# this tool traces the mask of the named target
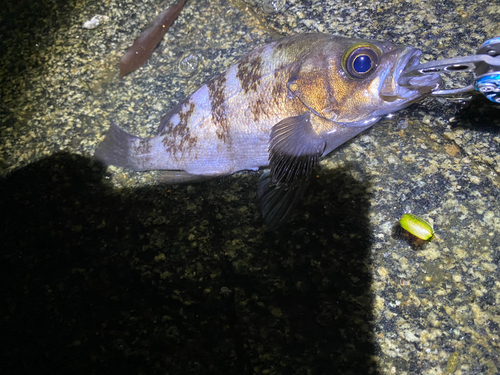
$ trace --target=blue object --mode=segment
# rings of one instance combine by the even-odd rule
[[[494,73],[489,73],[482,76],[478,78],[475,82],[474,86],[476,90],[480,92],[484,95],[491,101],[500,104],[500,72],[492,72]]]
[[[481,45],[479,49],[480,49],[489,45],[494,44],[500,43],[500,37],[495,37],[497,38],[493,38],[486,41]]]
[[[354,60],[353,65],[354,70],[359,73],[364,73],[368,71],[369,71],[372,66],[372,62],[370,57],[366,55],[360,55]]]
[[[484,66],[481,70],[476,72],[479,76],[474,83],[474,88],[486,96],[489,100],[500,104],[500,71],[498,71],[498,63],[494,66],[489,64]],[[484,54],[493,57],[497,60],[500,53],[500,37],[496,37],[485,41],[478,50],[478,54]]]

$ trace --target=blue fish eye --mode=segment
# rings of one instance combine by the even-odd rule
[[[372,62],[369,56],[365,55],[359,55],[361,56],[356,57],[353,63],[353,69],[358,73],[365,73],[369,71],[372,67]]]
[[[381,52],[376,46],[369,43],[356,43],[346,50],[342,58],[342,66],[351,78],[358,79],[362,79],[371,75],[375,70],[377,66]]]

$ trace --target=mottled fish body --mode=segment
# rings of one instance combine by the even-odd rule
[[[275,227],[281,223],[301,196],[314,166],[319,158],[374,124],[383,116],[401,109],[431,93],[439,83],[439,78],[431,76],[417,88],[407,89],[399,86],[397,80],[404,69],[419,64],[420,51],[407,47],[397,47],[387,42],[352,39],[318,33],[297,35],[274,42],[257,49],[245,56],[235,65],[199,89],[164,116],[155,137],[144,139],[130,135],[113,124],[105,139],[96,151],[96,158],[105,163],[140,171],[151,170],[180,170],[190,175],[201,176],[227,175],[240,170],[253,169],[270,165],[270,172],[262,176],[258,191],[263,203],[263,212],[269,227]]]

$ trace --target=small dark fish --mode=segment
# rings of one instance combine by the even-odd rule
[[[136,38],[132,46],[122,57],[120,63],[120,78],[123,78],[127,74],[139,68],[148,60],[156,46],[159,44],[163,37],[180,13],[186,0],[181,0],[176,4],[164,10],[154,19],[153,23]]]
[[[224,73],[203,86],[164,116],[155,137],[144,139],[128,134],[113,123],[105,139],[96,151],[95,157],[102,162],[138,171],[153,170],[169,170],[175,177],[165,182],[176,183],[182,178],[224,175],[247,169],[253,170],[270,165],[270,171],[262,175],[258,188],[265,220],[270,230],[282,224],[302,195],[319,159],[377,122],[381,117],[404,108],[430,94],[440,83],[439,75],[429,75],[410,89],[399,86],[398,80],[403,71],[418,64],[421,53],[418,49],[393,45],[387,42],[346,38],[318,33],[288,37],[259,48],[248,54]]]

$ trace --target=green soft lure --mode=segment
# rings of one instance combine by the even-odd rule
[[[432,227],[428,222],[417,216],[412,214],[404,214],[400,220],[401,227],[413,235],[423,240],[428,241],[432,240],[434,236],[434,231]]]

